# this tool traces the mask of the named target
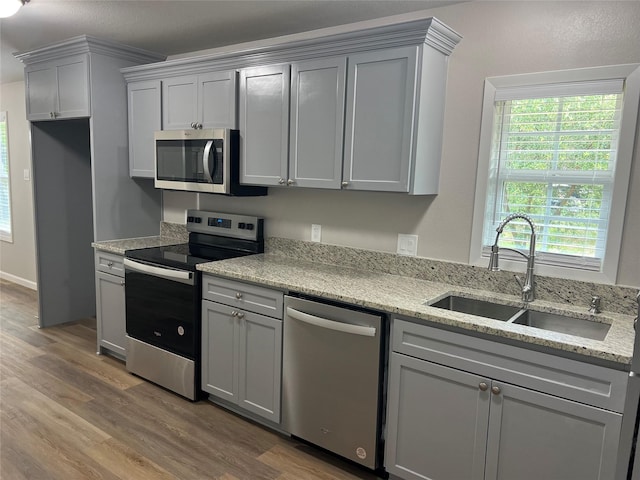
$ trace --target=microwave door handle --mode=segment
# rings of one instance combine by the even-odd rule
[[[203,170],[208,183],[213,183],[213,180],[209,163],[209,159],[211,151],[213,144],[213,140],[209,140],[206,144],[204,149],[202,161],[203,166]]]

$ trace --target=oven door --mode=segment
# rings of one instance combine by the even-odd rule
[[[195,361],[197,357],[199,344],[199,289],[197,273],[144,263],[130,258],[125,258],[126,331],[128,336],[167,351]]]

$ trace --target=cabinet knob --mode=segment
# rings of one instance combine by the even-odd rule
[[[238,316],[238,312],[234,310],[232,310],[230,315],[233,317],[237,317]]]
[[[50,112],[50,118],[53,118],[51,119],[55,118],[54,113],[55,112]]]
[[[501,391],[500,387],[497,386],[493,386],[491,389],[491,390],[494,395],[498,395],[502,392]]]
[[[349,182],[345,181],[341,183],[342,188],[346,188],[349,184]]]
[[[236,292],[235,296],[237,300],[238,299],[241,299],[242,297],[242,293],[240,292]]]
[[[125,286],[125,281],[121,281],[120,284],[121,286]]]
[[[280,178],[278,181],[279,184],[282,185],[286,182],[285,181],[283,178]]]
[[[113,262],[112,261],[108,261],[107,264],[107,265],[110,269],[113,265]]]
[[[482,391],[487,391],[488,389],[488,384],[485,382],[480,382],[479,385],[479,389]]]
[[[191,122],[190,126],[191,126],[192,129],[196,129],[196,122]]]
[[[245,314],[242,312],[237,312],[237,318],[241,319],[244,318]]]
[[[202,129],[202,124],[197,122],[195,124],[195,129]]]
[[[294,180],[290,179],[287,180],[287,185],[290,186],[291,186],[295,183]]]

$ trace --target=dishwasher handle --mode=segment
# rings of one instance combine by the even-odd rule
[[[343,323],[309,314],[297,310],[287,306],[286,311],[287,315],[292,318],[312,325],[345,333],[353,334],[370,337],[374,337],[376,334],[376,327],[370,327]]]

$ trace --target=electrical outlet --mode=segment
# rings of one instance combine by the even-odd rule
[[[418,236],[416,235],[398,234],[397,253],[401,255],[416,256],[417,252]]]
[[[321,225],[317,224],[312,224],[311,229],[311,241],[314,242],[321,242]]]
[[[23,171],[23,175],[24,181],[29,181],[30,179],[30,170],[28,169],[24,169]]]

